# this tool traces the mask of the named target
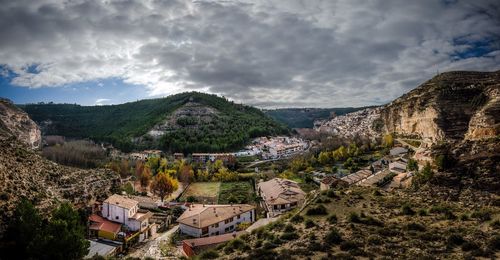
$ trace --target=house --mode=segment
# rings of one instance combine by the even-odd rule
[[[212,162],[212,163],[218,160],[222,161],[224,165],[232,165],[236,162],[236,158],[234,154],[230,153],[194,153],[190,156],[192,157],[192,162],[197,163],[204,164],[208,162]]]
[[[320,190],[327,190],[338,187],[347,187],[349,184],[345,181],[335,177],[331,176],[325,176],[320,182]]]
[[[121,230],[122,225],[119,223],[113,222],[95,214],[93,214],[88,217],[89,223],[89,237],[94,238],[102,238],[112,240],[118,240],[118,235]]]
[[[86,259],[92,259],[96,256],[109,257],[116,255],[120,250],[121,249],[121,245],[109,242],[98,241],[94,240],[88,240],[90,244],[89,249],[89,251],[85,258]]]
[[[182,243],[182,250],[185,256],[192,257],[204,251],[231,240],[241,235],[247,233],[244,231],[235,232],[214,236],[199,238],[183,240]]]
[[[305,192],[301,190],[297,182],[285,179],[278,178],[274,178],[270,180],[265,182],[260,182],[258,185],[258,191],[263,200],[263,206],[268,213],[268,217],[274,217],[292,209],[297,207],[302,204],[305,198]]]
[[[218,235],[233,232],[239,223],[253,223],[255,220],[255,207],[247,204],[221,205],[192,204],[177,220],[179,227],[181,233],[196,237],[202,237]]]
[[[153,213],[148,211],[142,210],[139,209],[139,201],[125,197],[120,195],[114,194],[104,201],[102,207],[102,211],[101,213],[103,217],[111,221],[123,224],[124,225],[123,229],[128,232],[139,233],[139,242],[141,242],[151,234],[150,228],[151,229],[153,225],[150,225],[149,220],[152,217]]]
[[[404,155],[404,154],[408,153],[408,149],[401,147],[395,147],[390,150],[390,155],[393,156],[397,156]]]
[[[389,170],[393,172],[401,173],[406,172],[407,164],[406,162],[402,161],[394,161],[389,164]]]
[[[184,159],[184,154],[182,153],[174,153],[174,160],[180,161]]]
[[[370,169],[363,169],[356,172],[346,176],[345,176],[340,179],[346,182],[350,185],[352,185],[362,181],[366,179],[373,174]]]

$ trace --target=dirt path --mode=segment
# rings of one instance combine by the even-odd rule
[[[137,257],[143,259],[147,257],[150,257],[156,259],[166,259],[177,258],[175,257],[166,257],[162,256],[161,250],[160,247],[161,243],[164,242],[168,243],[169,239],[179,228],[178,224],[172,228],[154,239],[149,241],[139,249],[128,256],[129,257]],[[175,255],[175,252],[172,252],[173,255]]]

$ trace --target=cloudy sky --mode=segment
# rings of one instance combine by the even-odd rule
[[[401,95],[439,72],[454,70],[474,70],[491,71],[500,69],[500,2],[496,0],[455,1],[451,0],[323,0],[259,0],[221,1],[143,0],[139,1],[17,0],[0,0],[0,95],[11,99],[18,103],[49,101],[85,104],[113,104],[193,90],[219,94],[236,101],[261,107],[335,107],[383,104]]]

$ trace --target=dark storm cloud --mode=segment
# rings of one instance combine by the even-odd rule
[[[500,69],[499,4],[495,1],[356,1],[352,0],[338,1],[162,1],[45,1],[8,1],[0,5],[0,63],[17,74],[11,84],[29,87],[55,87],[70,83],[117,77],[128,83],[143,85],[151,95],[162,95],[188,90],[202,90],[220,94],[240,102],[268,107],[279,106],[356,106],[384,103],[400,95],[440,71],[460,69],[493,70]],[[37,74],[28,69],[32,64],[37,64]]]

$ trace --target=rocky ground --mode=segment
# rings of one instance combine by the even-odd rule
[[[490,204],[499,198],[490,198],[479,203],[470,201],[447,201],[426,191],[415,192],[406,190],[390,192],[364,187],[352,187],[333,193],[323,193],[301,213],[297,217],[292,214],[284,216],[281,220],[256,230],[217,249],[217,254],[224,259],[390,259],[470,259],[479,257],[488,258],[500,258],[500,208]],[[316,208],[325,208],[325,213],[311,214],[310,210]]]
[[[63,166],[57,164],[41,157],[37,152],[27,148],[24,144],[20,143],[13,137],[4,138],[0,136],[0,182],[1,186],[0,195],[0,236],[3,232],[6,224],[12,215],[13,211],[21,198],[26,198],[34,202],[39,209],[46,213],[53,209],[57,204],[57,202],[65,201],[69,201],[75,205],[82,206],[98,198],[102,199],[108,196],[119,184],[119,176],[111,171],[102,169],[86,170]]]

